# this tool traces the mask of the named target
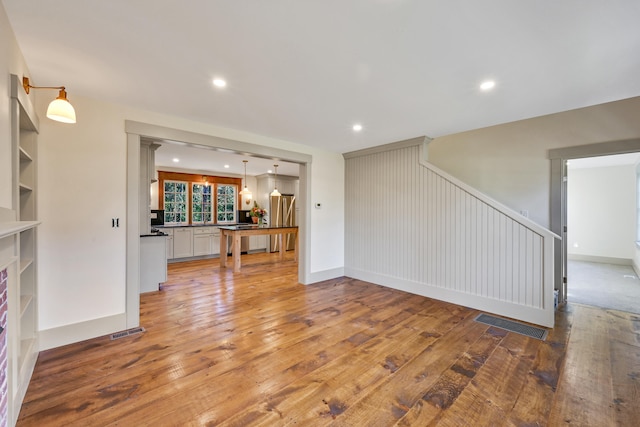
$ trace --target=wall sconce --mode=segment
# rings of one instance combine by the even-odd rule
[[[56,87],[39,87],[30,85],[29,78],[27,77],[23,77],[23,86],[26,93],[29,94],[30,89],[56,89],[60,91],[58,97],[49,104],[46,115],[50,119],[65,123],[76,123],[76,116],[74,108],[67,99],[67,93],[64,86]]]

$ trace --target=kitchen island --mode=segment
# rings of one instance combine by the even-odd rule
[[[278,235],[279,258],[283,260],[285,251],[284,238],[285,234],[293,234],[295,244],[294,248],[295,254],[295,259],[297,262],[298,250],[298,226],[276,226],[254,225],[245,224],[247,225],[219,226],[220,234],[220,267],[224,269],[227,265],[227,253],[228,237],[232,238],[232,249],[233,271],[240,272],[241,268],[241,237],[245,236],[260,235]]]

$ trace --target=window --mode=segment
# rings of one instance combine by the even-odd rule
[[[192,224],[203,223],[212,223],[212,188],[211,184],[192,183]]]
[[[236,222],[235,202],[236,202],[236,185],[223,185],[219,184],[217,187],[217,195],[216,199],[217,211],[217,223],[228,222]]]
[[[229,223],[235,223],[237,219],[236,209],[238,208],[239,196],[238,190],[243,182],[240,178],[193,174],[177,172],[158,171],[159,198],[158,203],[159,208],[165,210],[165,224],[174,225]]]
[[[187,213],[188,187],[187,182],[175,181],[164,181],[164,201],[165,223],[170,224],[178,224],[187,223],[188,218]]]

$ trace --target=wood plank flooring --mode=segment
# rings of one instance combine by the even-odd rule
[[[309,286],[297,285],[297,267],[290,252],[281,263],[275,254],[244,255],[242,273],[218,269],[218,261],[204,260],[170,265],[169,280],[162,291],[141,296],[141,324],[147,332],[112,341],[106,336],[41,353],[18,420],[18,426],[276,426],[287,425],[314,426],[557,426],[636,426],[640,424],[640,316],[631,314],[571,304],[556,315],[557,326],[543,342],[472,321],[479,312],[344,277]]]

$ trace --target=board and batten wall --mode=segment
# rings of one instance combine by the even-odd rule
[[[553,327],[553,241],[557,236],[428,163],[425,159],[428,138],[422,137],[383,146],[345,154],[345,272],[347,276],[549,327]]]

